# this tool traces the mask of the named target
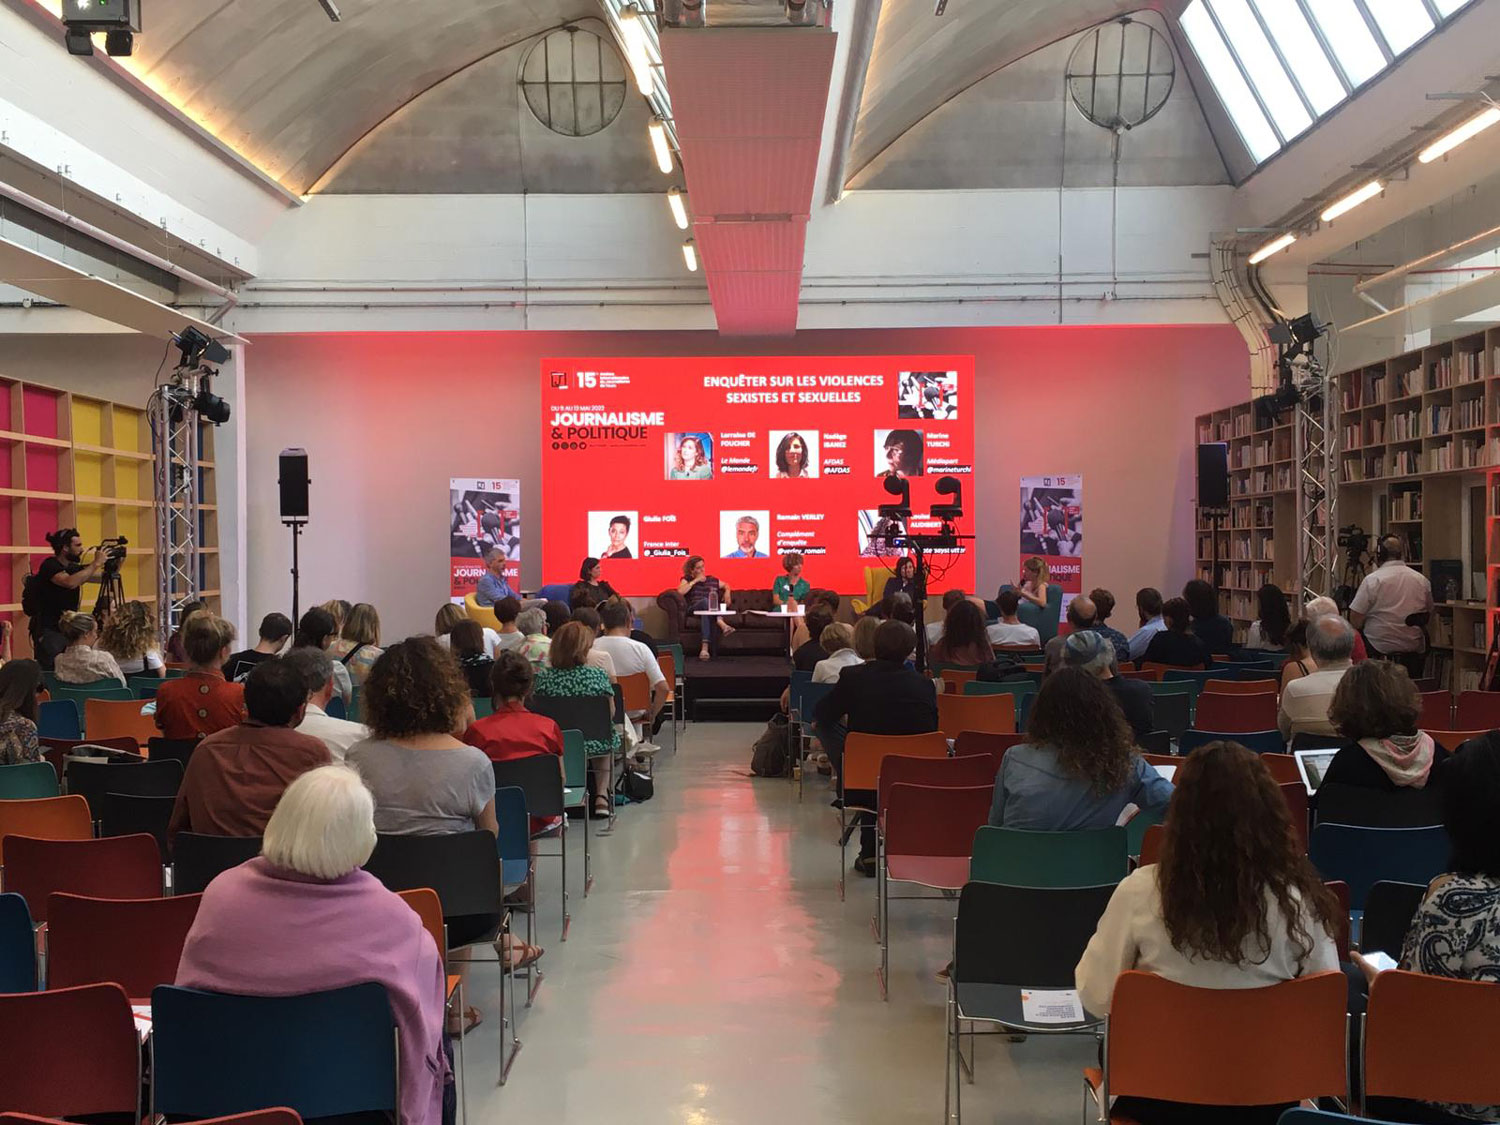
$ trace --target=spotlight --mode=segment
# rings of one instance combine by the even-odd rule
[[[889,494],[900,498],[899,504],[888,504],[879,506],[878,513],[883,518],[905,521],[911,519],[910,494],[910,483],[905,477],[887,476],[883,483],[884,490]]]
[[[223,345],[207,337],[191,325],[172,337],[182,356],[181,366],[195,366],[201,362],[220,364],[228,361],[230,354]]]
[[[117,29],[106,32],[106,50],[108,55],[112,57],[130,57],[133,52],[133,32],[129,30],[121,30]]]
[[[1288,326],[1293,340],[1300,345],[1307,345],[1313,343],[1324,335],[1329,325],[1319,323],[1314,314],[1308,313],[1293,319]]]
[[[680,28],[703,28],[706,22],[705,0],[664,0],[660,7],[662,22],[668,26]]]
[[[684,259],[687,269],[691,272],[696,272],[698,268],[698,261],[696,249],[695,240],[689,237],[682,245],[682,250]]]
[[[231,413],[231,407],[225,400],[208,390],[206,385],[193,397],[193,408],[201,416],[216,425],[223,424],[229,420]]]
[[[689,228],[689,220],[684,201],[684,196],[680,189],[674,186],[668,190],[667,195],[668,204],[674,221],[677,227],[683,231]]]
[[[106,47],[110,55],[121,56],[130,55],[133,45],[133,33],[140,30],[139,0],[63,0],[60,16],[65,28],[65,43],[70,54],[84,56],[92,55],[94,51],[91,35],[95,32],[102,32],[107,34]]]
[[[673,158],[663,119],[658,116],[652,118],[648,126],[648,131],[654,155],[660,171],[664,174],[670,174],[673,169]]]
[[[94,47],[91,35],[88,31],[76,31],[68,28],[65,32],[65,45],[70,55],[79,56],[92,56],[94,52]]]
[[[961,518],[964,514],[962,504],[962,485],[958,478],[950,475],[946,475],[939,478],[935,484],[935,491],[940,495],[953,497],[951,504],[935,504],[929,509],[932,517],[948,522]]]

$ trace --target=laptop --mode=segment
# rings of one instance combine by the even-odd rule
[[[1329,765],[1338,752],[1338,747],[1295,750],[1293,754],[1296,760],[1299,773],[1309,796],[1313,796],[1322,783]]]

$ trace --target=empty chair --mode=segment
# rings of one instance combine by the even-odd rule
[[[1500,727],[1500,691],[1464,691],[1458,695],[1455,706],[1453,728],[1463,730],[1480,729],[1489,730]]]
[[[142,760],[132,763],[73,761],[68,764],[65,778],[69,792],[83,796],[89,803],[91,809],[98,813],[103,794],[110,792],[142,796],[175,797],[181,783],[183,769],[180,761],[168,760]]]
[[[1024,680],[999,682],[970,680],[962,684],[961,694],[973,696],[978,695],[994,695],[1009,694],[1019,699],[1024,695],[1036,691],[1037,685],[1028,678]],[[948,672],[944,677],[945,681],[953,674]]]
[[[155,987],[174,982],[185,940],[196,916],[201,896],[197,894],[126,900],[52,894],[48,906],[48,985],[54,989],[106,981],[117,982],[133,1000],[146,1003]]]
[[[1320,822],[1312,831],[1309,844],[1309,857],[1325,879],[1339,879],[1349,884],[1351,909],[1362,912],[1370,888],[1379,880],[1426,884],[1443,871],[1448,859],[1449,843],[1447,832],[1441,827],[1415,828],[1370,828]]]
[[[1485,1105],[1500,1104],[1500,1077],[1493,1063],[1493,1035],[1500,1022],[1500,983],[1464,980],[1399,971],[1379,973],[1371,987],[1366,1014],[1362,1077],[1366,1111],[1401,1119],[1398,1106],[1384,1114],[1383,1098],[1408,1099],[1427,1102]],[[1414,1034],[1414,1029],[1427,1029],[1428,1034]]]
[[[1096,886],[1118,883],[1128,872],[1127,831],[1121,827],[1069,832],[1038,832],[983,826],[974,835],[969,879],[1021,887],[1065,887]]]
[[[102,898],[158,898],[163,892],[161,860],[155,840],[147,834],[103,839],[54,840],[12,836],[5,841],[5,888],[25,896],[35,922],[47,922],[48,896],[58,892]]]
[[[1237,678],[1213,678],[1206,680],[1201,694],[1251,695],[1266,694],[1276,695],[1278,689],[1277,682],[1269,679],[1243,679]]]
[[[1261,762],[1266,766],[1272,777],[1278,784],[1301,783],[1301,776],[1294,756],[1290,754],[1276,753],[1261,753],[1260,758]]]
[[[1154,728],[1165,731],[1171,739],[1179,739],[1192,726],[1192,695],[1188,692],[1178,692],[1159,694],[1153,690],[1152,711]]]
[[[1360,948],[1363,953],[1381,951],[1399,961],[1407,933],[1427,890],[1426,885],[1391,881],[1379,881],[1371,887],[1366,899],[1360,934]]]
[[[1456,751],[1467,741],[1488,733],[1488,729],[1482,730],[1447,730],[1427,728],[1426,733],[1430,735],[1437,744],[1441,746],[1451,754]]]
[[[0,993],[28,992],[37,988],[36,944],[33,922],[24,896],[13,893],[0,894]]]
[[[81,797],[69,795],[60,797],[0,802],[0,867],[5,864],[5,838],[16,835],[49,840],[90,840],[93,836],[93,821],[87,802]]]
[[[1214,741],[1233,741],[1259,754],[1282,754],[1285,750],[1285,743],[1278,729],[1244,732],[1229,732],[1196,728],[1185,731],[1179,739],[1179,753],[1185,756],[1198,746]]]
[[[563,777],[560,760],[549,755],[533,755],[493,763],[496,788],[519,787],[525,795],[527,812],[532,819],[528,825],[529,839],[555,838],[559,845],[555,853],[534,849],[534,855],[559,858],[560,864],[562,940],[566,940],[570,921],[567,873],[567,821],[565,810]],[[550,828],[539,828],[539,822],[556,821]]]
[[[997,770],[1006,750],[1013,746],[1024,742],[1026,737],[1023,733],[997,734],[989,732],[965,731],[960,733],[954,741],[953,753],[956,757],[980,753],[989,753],[995,760]]]
[[[952,757],[932,757],[888,755],[882,759],[878,774],[877,812],[883,817],[892,787],[901,784],[938,788],[964,788],[988,785],[993,786],[996,772],[992,757],[984,753],[971,753],[967,755]],[[971,831],[965,838],[965,858],[972,838]]]
[[[0,996],[0,1034],[5,1035],[6,1049],[0,1052],[0,1088],[7,1109],[51,1117],[74,1117],[89,1114],[121,1114],[133,1121],[140,1119],[141,1060],[140,1043],[128,997],[119,984],[105,983]]]
[[[1259,694],[1244,696],[1220,695],[1199,695],[1194,720],[1194,727],[1200,730],[1230,732],[1256,732],[1275,729],[1277,725],[1277,703],[1274,694]]]
[[[72,699],[53,699],[38,703],[38,737],[69,740],[81,740],[83,735],[82,712],[77,702]]]
[[[1203,687],[1210,679],[1225,678],[1222,673],[1213,671],[1165,666],[1159,666],[1162,671],[1162,683],[1185,683],[1190,685],[1190,690],[1195,697],[1201,693]],[[1148,663],[1145,667],[1154,666]]]
[[[104,795],[99,808],[99,833],[102,838],[140,834],[150,835],[157,843],[161,862],[165,864],[171,861],[168,831],[175,803],[173,797],[145,796],[109,792]]]
[[[1343,740],[1337,735],[1323,735],[1304,732],[1298,732],[1293,735],[1287,751],[1313,749],[1338,748],[1343,745]]]
[[[1142,751],[1147,753],[1166,756],[1171,754],[1171,736],[1167,730],[1157,729],[1137,737],[1137,744]]]
[[[143,703],[127,690],[126,697],[91,697],[84,702],[84,729],[92,737],[106,738],[119,737],[132,737],[143,743],[158,735],[154,716],[141,714]]]
[[[1419,725],[1421,729],[1469,729],[1487,724],[1466,724],[1461,721],[1455,723],[1452,718],[1453,696],[1447,689],[1420,693],[1421,710]]]
[[[0,765],[0,800],[39,799],[59,796],[57,775],[53,765],[46,761]]]
[[[861,841],[861,854],[873,857],[874,834],[873,816],[876,811],[879,770],[884,757],[894,754],[915,757],[946,758],[949,752],[947,739],[942,732],[908,735],[881,735],[850,731],[845,740],[841,781],[843,801],[840,807],[840,897],[844,895],[847,847],[850,837],[860,824],[869,824]]]
[[[176,895],[199,894],[218,874],[258,856],[262,849],[262,837],[229,837],[181,832],[173,840],[173,888]]]
[[[990,733],[1013,733],[1016,729],[1017,699],[1009,694],[993,696],[946,695],[938,696],[939,727],[947,737],[956,739],[961,732],[968,730]]]

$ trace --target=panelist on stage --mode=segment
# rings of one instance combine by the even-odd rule
[[[580,566],[580,578],[569,590],[569,607],[573,609],[589,606],[596,606],[617,595],[609,583],[601,580],[601,564],[599,558],[587,557]]]
[[[895,573],[886,581],[881,598],[881,602],[888,602],[895,594],[903,593],[916,600],[915,563],[910,557],[904,557],[897,562]]]
[[[786,573],[773,581],[772,592],[773,602],[779,610],[791,603],[802,604],[810,591],[810,584],[802,575],[804,564],[803,556],[799,553],[791,552],[782,557],[782,566]]]
[[[478,581],[475,592],[476,603],[483,607],[492,607],[504,598],[517,596],[512,590],[505,575],[506,552],[498,546],[492,546],[485,551],[484,560],[486,572]]]
[[[728,607],[732,592],[728,586],[715,577],[706,575],[706,565],[702,556],[693,555],[683,563],[683,578],[677,590],[685,598],[689,612],[695,613]],[[725,637],[735,631],[723,618],[705,614],[699,618],[702,637],[699,660],[711,659],[715,624]]]

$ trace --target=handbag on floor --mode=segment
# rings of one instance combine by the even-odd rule
[[[631,801],[637,803],[649,800],[654,796],[654,781],[650,774],[642,771],[628,764],[616,783],[616,792]]]
[[[779,713],[773,716],[753,746],[750,771],[753,776],[778,777],[785,775],[790,754],[791,728],[788,716]]]

